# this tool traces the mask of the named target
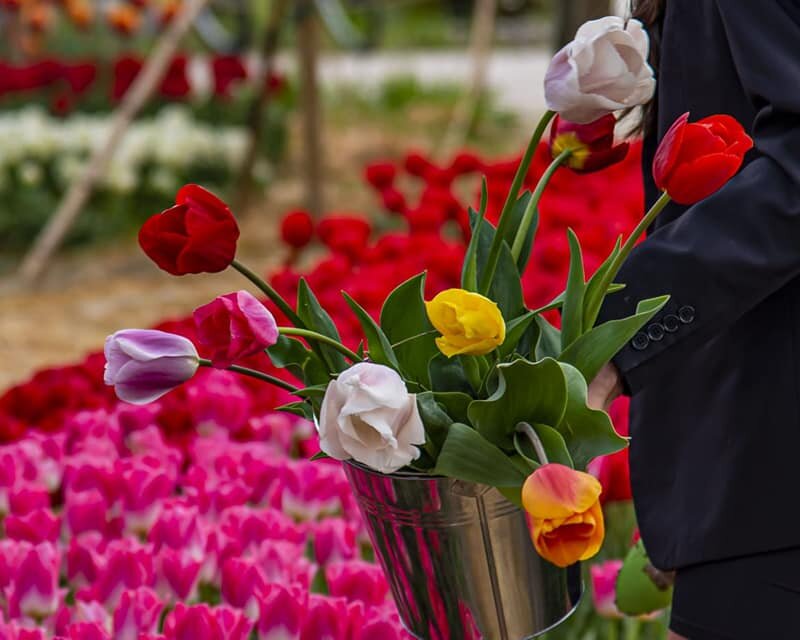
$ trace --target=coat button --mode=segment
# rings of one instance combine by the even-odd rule
[[[695,317],[695,308],[689,305],[685,305],[679,309],[678,314],[680,321],[684,324],[688,324],[694,321]]]
[[[631,342],[632,348],[638,351],[646,349],[650,345],[650,340],[646,334],[642,332],[638,332],[633,338]]]
[[[656,342],[660,341],[664,338],[665,334],[665,329],[661,324],[657,323],[651,323],[647,328],[647,335],[650,340]]]
[[[677,315],[673,314],[669,314],[663,318],[662,324],[666,332],[670,333],[674,333],[679,329],[680,323],[680,319]]]

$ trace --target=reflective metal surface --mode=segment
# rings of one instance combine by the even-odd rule
[[[451,479],[413,474],[382,475],[353,462],[345,462],[344,469],[353,488],[378,558],[388,579],[404,625],[415,637],[426,640],[524,640],[538,636],[567,617],[578,603],[582,589],[579,566],[560,569],[541,559],[536,552],[531,541],[524,513],[491,487]]]

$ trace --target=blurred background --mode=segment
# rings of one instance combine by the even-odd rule
[[[304,208],[317,217],[330,210],[370,212],[378,203],[362,181],[363,166],[378,158],[397,158],[414,148],[443,161],[465,146],[488,158],[512,154],[523,148],[532,124],[543,109],[542,77],[552,51],[571,38],[582,21],[624,9],[621,3],[593,0],[209,0],[190,24],[170,33],[189,0],[0,0],[0,289],[0,388],[21,380],[43,365],[69,361],[98,346],[109,332],[121,326],[148,325],[165,316],[187,312],[221,288],[225,277],[192,279],[191,284],[162,277],[137,250],[134,233],[145,218],[170,205],[176,189],[189,181],[208,186],[230,202],[243,225],[242,251],[265,271],[285,258],[276,240],[279,218],[287,209]],[[68,193],[85,174],[92,154],[109,142],[115,110],[119,110],[141,70],[168,38],[169,52],[132,111],[65,224],[53,225]]]

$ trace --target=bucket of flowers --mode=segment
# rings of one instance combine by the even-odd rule
[[[648,102],[655,91],[646,35],[638,22],[609,17],[583,25],[572,42],[554,56],[544,84],[549,109],[538,124],[517,171],[496,226],[486,219],[487,190],[484,183],[480,207],[471,211],[471,238],[463,261],[461,286],[424,299],[425,272],[401,284],[386,298],[379,318],[374,318],[344,291],[342,295],[363,329],[364,341],[357,346],[343,344],[334,322],[302,279],[293,305],[234,257],[240,229],[226,204],[200,186],[188,185],[179,190],[175,205],[145,222],[138,237],[143,250],[163,269],[176,275],[237,269],[271,301],[276,315],[246,290],[223,295],[194,311],[197,339],[208,358],[201,358],[194,344],[184,337],[158,331],[126,329],[106,340],[106,380],[124,401],[147,404],[192,377],[201,365],[229,369],[290,390],[299,400],[281,408],[316,422],[322,456],[341,460],[405,626],[415,637],[513,640],[534,637],[566,619],[583,591],[577,563],[598,553],[605,534],[599,482],[584,470],[593,458],[623,449],[628,441],[616,433],[608,415],[587,405],[587,382],[666,305],[667,296],[640,301],[633,316],[597,324],[604,298],[624,288],[613,279],[643,233],[672,198],[685,205],[712,194],[737,171],[751,142],[739,124],[729,116],[714,116],[690,125],[687,115],[680,118],[662,140],[654,160],[654,176],[663,193],[629,237],[618,242],[603,264],[587,280],[578,239],[569,231],[570,267],[564,292],[543,308],[526,309],[520,283],[534,243],[539,201],[552,175],[563,165],[574,171],[596,171],[624,158],[628,144],[615,142],[616,111]],[[532,193],[519,193],[534,153],[549,127],[552,161]],[[235,363],[263,350],[291,375],[283,380]],[[560,328],[548,321],[546,313],[560,312]]]

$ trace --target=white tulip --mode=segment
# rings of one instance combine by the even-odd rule
[[[354,459],[382,473],[391,473],[407,465],[421,454],[417,446],[425,443],[424,427],[418,411],[415,395],[409,393],[403,380],[395,371],[385,366],[363,361],[349,368],[328,385],[322,404],[318,428],[321,449],[331,457],[342,460]]]
[[[636,20],[625,20],[615,15],[585,23],[578,31],[574,40],[561,49],[552,59],[545,77],[545,97],[548,108],[567,120],[579,124],[590,123],[609,113],[647,103],[653,96],[656,84],[652,68],[648,65],[649,39],[641,23]]]

